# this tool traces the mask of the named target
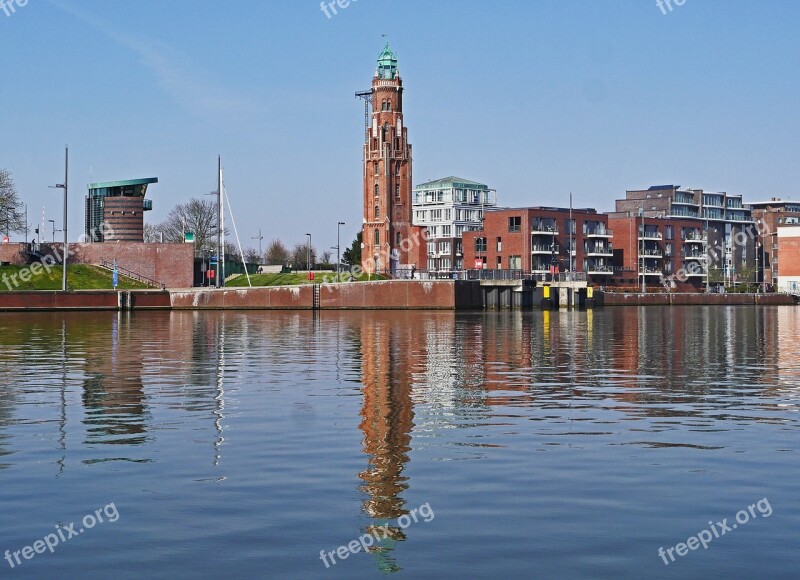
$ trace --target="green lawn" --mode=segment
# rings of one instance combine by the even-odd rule
[[[335,275],[331,272],[316,272],[315,281],[308,281],[305,273],[275,274],[257,274],[249,276],[253,287],[274,286],[283,286],[303,284],[330,282],[334,282]],[[227,282],[226,287],[247,287],[248,283],[245,275],[241,275],[236,278]],[[355,281],[368,281],[368,275],[363,274]],[[349,274],[341,274],[341,281],[346,282],[349,278]],[[381,280],[386,278],[383,276],[372,276],[371,280]]]
[[[49,272],[39,264],[39,268],[33,269],[22,266],[0,266],[0,292],[17,291],[50,290],[62,290],[62,269],[61,265],[51,266]],[[73,290],[106,289],[113,289],[111,272],[100,267],[87,265],[70,265],[67,270],[68,289]],[[118,289],[146,289],[151,287],[120,275]],[[27,277],[26,281],[22,280],[21,275]]]

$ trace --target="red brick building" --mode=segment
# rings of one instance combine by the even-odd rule
[[[643,277],[646,288],[664,289],[665,280],[672,291],[701,291],[706,284],[706,238],[702,220],[688,219],[641,217],[635,214],[619,212],[608,214],[608,225],[614,232],[614,275],[611,285],[633,289],[641,289]]]
[[[419,231],[415,237],[412,226],[412,151],[403,122],[403,84],[397,68],[397,59],[387,43],[378,60],[378,65],[368,97],[372,104],[371,123],[366,129],[363,157],[363,233],[362,268],[367,272],[383,272],[402,277],[413,266],[418,266]]]
[[[777,232],[778,252],[781,257],[780,268],[777,278],[777,290],[783,292],[790,292],[794,294],[800,294],[800,225],[778,227]]]
[[[778,277],[783,275],[781,268],[781,262],[791,269],[797,263],[791,258],[784,260],[780,259],[778,232],[779,228],[800,224],[800,203],[773,198],[769,201],[761,202],[754,202],[746,204],[751,210],[753,218],[756,222],[759,235],[759,249],[758,262],[764,270],[762,280],[774,286],[778,286]]]
[[[560,272],[572,271],[586,273],[591,284],[607,285],[612,275],[613,246],[611,240],[613,233],[608,229],[608,217],[591,209],[573,209],[571,220],[569,208],[532,207],[531,208],[493,209],[485,211],[483,230],[463,233],[464,269],[497,269],[520,270],[541,275],[547,274],[554,270]]]

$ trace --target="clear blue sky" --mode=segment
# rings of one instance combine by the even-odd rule
[[[800,2],[793,0],[689,0],[664,15],[653,0],[357,0],[329,20],[317,0],[217,1],[191,0],[31,0],[9,17],[0,11],[1,85],[0,166],[11,171],[35,221],[45,205],[47,217],[61,221],[61,197],[47,186],[63,179],[63,145],[70,144],[72,160],[71,240],[83,232],[83,200],[88,182],[155,176],[161,181],[149,191],[156,209],[147,218],[158,222],[174,204],[214,190],[216,154],[221,154],[240,232],[248,246],[261,227],[267,240],[277,237],[293,246],[310,231],[319,250],[335,245],[336,221],[347,221],[343,236],[348,243],[360,227],[363,106],[353,93],[368,88],[386,32],[398,54],[406,88],[405,114],[415,158],[414,183],[454,174],[494,186],[503,205],[566,205],[571,190],[577,205],[609,210],[625,190],[665,183],[742,193],[749,199],[795,195],[800,178],[798,113],[800,37]]]

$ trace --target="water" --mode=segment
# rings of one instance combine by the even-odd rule
[[[795,308],[610,308],[587,313],[323,312],[317,319],[310,313],[205,312],[0,314],[0,551],[10,550],[13,567],[0,559],[2,578],[377,578],[541,578],[795,577],[800,515],[798,436],[800,369],[800,319]],[[752,509],[748,523],[666,565],[657,553],[701,532],[766,498],[772,514]],[[71,524],[76,533],[89,513],[107,520],[16,566],[13,552]],[[349,555],[327,568],[319,556],[388,525],[389,535],[376,550]]]

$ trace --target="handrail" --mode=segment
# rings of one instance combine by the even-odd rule
[[[116,265],[116,270],[122,275],[126,277],[151,286],[156,287],[161,287],[162,289],[166,289],[166,285],[160,282],[147,277],[120,266]],[[101,267],[105,268],[112,271],[115,269],[115,266],[113,262],[108,262],[105,260],[101,260]]]

